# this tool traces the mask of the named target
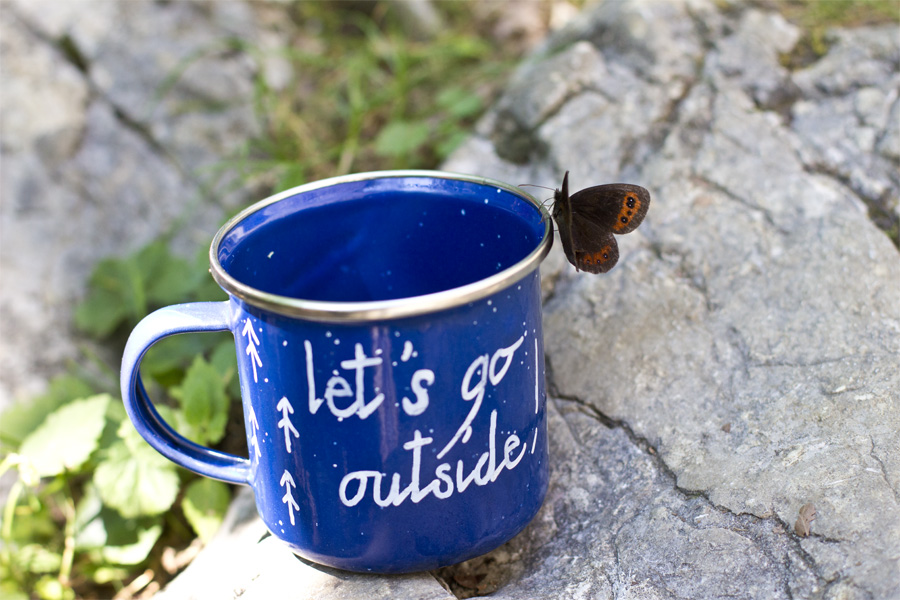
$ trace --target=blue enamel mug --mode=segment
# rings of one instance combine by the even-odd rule
[[[210,244],[211,274],[228,295],[228,301],[170,306],[150,314],[134,328],[124,353],[121,382],[126,409],[137,430],[156,450],[174,462],[206,477],[252,486],[260,515],[270,532],[307,560],[345,570],[390,573],[426,570],[466,560],[503,544],[526,526],[541,506],[549,480],[539,265],[552,244],[551,218],[529,194],[499,181],[432,171],[387,171],[334,178],[294,188],[251,206],[224,225]],[[220,452],[186,440],[163,421],[148,397],[139,375],[140,360],[153,343],[172,334],[229,330],[235,338],[247,444],[247,458]]]

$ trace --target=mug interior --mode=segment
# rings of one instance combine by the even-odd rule
[[[479,181],[418,175],[405,175],[345,181],[278,196],[276,201],[265,202],[238,219],[220,238],[213,250],[222,269],[237,281],[265,293],[295,299],[331,302],[365,302],[400,299],[442,292],[477,282],[509,268],[533,253],[548,233],[544,212],[524,193]]]

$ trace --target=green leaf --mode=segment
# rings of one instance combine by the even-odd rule
[[[177,380],[173,383],[178,383],[184,375],[184,370],[189,364],[193,358],[209,351],[221,340],[219,336],[224,334],[208,334],[204,335],[182,335],[174,336],[164,339],[150,348],[141,364],[141,371],[156,379],[166,380],[174,374],[178,374]],[[235,353],[233,339],[229,333],[225,333],[232,347],[232,354]]]
[[[181,434],[200,444],[216,443],[223,437],[229,414],[229,399],[225,391],[227,382],[216,367],[207,362],[203,357],[197,356],[193,362],[180,386],[171,389],[171,394],[180,401],[181,409],[178,414],[178,429]]]
[[[218,370],[226,384],[226,392],[231,399],[239,399],[241,395],[240,382],[237,376],[237,362],[234,339],[225,339],[215,347],[210,356],[209,362]]]
[[[186,518],[194,530],[204,543],[208,542],[220,528],[229,505],[231,497],[229,487],[221,482],[206,478],[202,478],[189,485],[182,503],[182,508]]]
[[[98,338],[107,337],[125,321],[129,316],[142,315],[146,312],[146,302],[140,275],[135,266],[126,260],[106,259],[99,262],[92,273],[88,285],[89,290],[85,299],[76,308],[74,316],[75,325],[84,332]]]
[[[438,105],[449,112],[452,116],[461,119],[474,116],[481,112],[483,107],[481,98],[476,94],[459,87],[451,87],[443,90],[439,93],[436,99]]]
[[[131,573],[128,568],[110,566],[101,564],[97,567],[98,560],[93,563],[86,566],[84,570],[89,577],[97,584],[102,585],[113,583],[118,583],[120,588],[124,583]]]
[[[62,563],[62,558],[60,554],[52,551],[39,544],[26,544],[13,553],[12,559],[18,567],[31,573],[37,574],[58,572]]]
[[[24,592],[11,577],[6,577],[0,570],[0,599],[5,600],[29,600],[29,595]]]
[[[143,526],[131,528],[136,540],[132,543],[118,544],[110,544],[100,550],[101,555],[106,562],[125,565],[132,565],[140,563],[148,556],[162,533],[162,524],[158,523],[151,526]]]
[[[27,490],[22,482],[18,481],[14,483],[10,491],[10,497],[5,500],[6,505],[3,512],[2,535],[3,543],[16,544],[24,544],[51,540],[58,534],[59,528],[50,509],[49,503],[41,502],[34,494]]]
[[[35,584],[34,593],[42,600],[73,600],[75,597],[74,591],[70,588],[62,584],[57,577],[49,576],[44,576]]]
[[[384,127],[379,133],[375,141],[374,149],[376,154],[387,157],[400,157],[407,156],[419,148],[428,140],[430,133],[430,128],[427,123],[419,121],[410,122],[404,121],[393,121]]]
[[[45,420],[48,415],[64,404],[73,400],[90,396],[94,391],[92,387],[81,379],[71,375],[63,375],[54,378],[50,383],[49,388],[43,395],[17,403],[5,411],[0,416],[0,441],[13,447],[18,448],[27,436],[31,433]]]
[[[103,561],[118,564],[136,564],[144,560],[152,548],[161,531],[161,517],[125,518],[116,511],[103,505],[95,486],[88,484],[85,489],[85,495],[76,507],[75,526],[75,548],[79,551],[98,551]]]
[[[130,422],[123,422],[118,433],[121,440],[113,444],[95,470],[93,481],[104,504],[116,510],[125,518],[156,515],[168,510],[173,504],[179,490],[179,481],[175,465],[158,453],[144,441],[134,429]]]
[[[107,538],[106,528],[101,513],[104,507],[95,486],[89,483],[85,487],[85,494],[76,506],[74,526],[75,530],[75,550],[82,550],[102,547],[106,544]]]
[[[24,461],[41,477],[47,477],[78,469],[97,447],[99,438],[106,421],[105,414],[111,398],[108,394],[102,394],[66,404],[49,415],[43,423],[23,441],[19,453]]]
[[[187,300],[190,294],[199,284],[201,273],[197,273],[189,262],[171,253],[165,240],[156,240],[123,259],[106,259],[98,262],[90,277],[86,299],[75,309],[75,323],[78,328],[95,337],[105,338],[128,320],[136,321],[146,315],[151,307],[175,303]]]
[[[133,261],[140,273],[148,304],[165,305],[185,301],[198,282],[196,275],[191,265],[185,260],[172,254],[166,242],[161,239],[142,248],[134,257]],[[137,318],[144,314],[136,314]]]

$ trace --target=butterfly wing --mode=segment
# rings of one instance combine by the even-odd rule
[[[568,191],[568,172],[565,173],[561,190],[555,191],[553,216],[557,223],[560,237],[567,259],[578,269],[593,273],[605,273],[614,267],[618,259],[618,248],[613,234],[623,234],[631,232],[640,225],[649,208],[650,194],[644,187],[628,184],[608,184],[587,188],[569,196]]]
[[[566,257],[577,269],[596,274],[606,272],[616,264],[618,257],[618,249],[614,237],[608,229],[587,219],[578,219],[573,217],[570,199],[567,194],[567,181],[564,179],[562,192],[556,192],[553,216],[557,223],[558,232]]]
[[[571,240],[572,256],[567,258],[580,270],[596,274],[606,272],[613,268],[617,262],[619,254],[615,237],[606,229],[588,220],[573,220]]]
[[[629,184],[618,183],[590,187],[573,194],[570,198],[569,203],[572,214],[572,221],[578,223],[586,220],[598,225],[608,231],[619,235],[629,233],[638,227],[647,213],[650,203],[650,193],[643,187]]]

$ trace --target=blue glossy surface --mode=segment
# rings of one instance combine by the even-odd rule
[[[549,480],[539,273],[535,271],[484,298],[416,316],[350,324],[312,321],[257,307],[233,296],[229,302],[171,307],[149,316],[132,334],[123,363],[122,386],[130,416],[144,437],[170,460],[208,476],[252,485],[259,512],[269,529],[300,555],[323,564],[356,571],[403,572],[430,569],[474,557],[504,543],[526,526],[542,504]],[[221,264],[239,281],[272,293],[321,300],[389,299],[444,290],[484,278],[523,259],[541,243],[544,230],[539,209],[521,197],[494,187],[450,179],[411,177],[343,183],[264,205],[230,230],[216,250]],[[230,328],[235,336],[249,459],[219,454],[186,442],[158,418],[135,373],[146,347],[167,334]]]
[[[540,213],[529,202],[504,190],[464,181],[452,180],[441,186],[433,178],[411,177],[346,183],[289,197],[256,212],[227,234],[218,248],[219,261],[227,272],[242,282],[266,292],[309,300],[336,301],[367,301],[411,297],[454,288],[488,277],[518,262],[536,247],[544,233]]]

